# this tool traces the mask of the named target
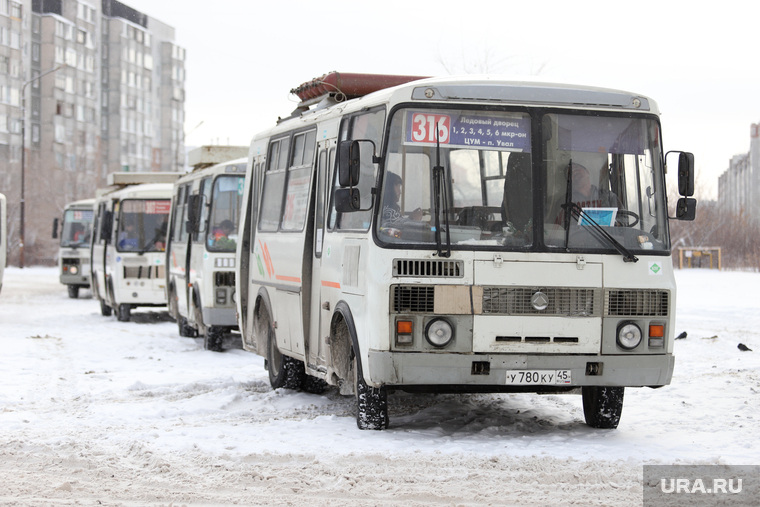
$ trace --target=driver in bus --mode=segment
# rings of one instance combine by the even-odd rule
[[[225,219],[218,226],[214,228],[209,239],[209,246],[213,246],[222,248],[230,246],[230,242],[234,247],[234,240],[230,236],[235,230],[234,224],[231,220]]]
[[[381,222],[383,226],[397,224],[402,222],[406,219],[420,221],[423,215],[422,211],[419,207],[408,214],[402,214],[399,203],[402,193],[402,178],[393,172],[388,171],[385,175],[385,181],[383,199],[384,202],[382,211]]]
[[[608,190],[600,190],[597,186],[592,184],[590,175],[588,169],[583,165],[576,163],[572,163],[572,201],[577,204],[582,208],[591,207],[619,207],[617,196],[612,192]]]
[[[118,246],[123,249],[126,248],[130,248],[134,249],[138,248],[138,235],[135,226],[134,222],[130,221],[125,222],[124,228],[119,235],[119,239]]]
[[[592,183],[589,170],[584,166],[573,161],[571,168],[572,203],[581,208],[620,208],[620,203],[615,193],[607,189],[601,189]],[[565,217],[565,210],[561,209],[555,221],[556,225],[563,225]]]

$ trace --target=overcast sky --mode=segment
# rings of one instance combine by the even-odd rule
[[[718,176],[726,170],[732,155],[749,152],[750,124],[760,121],[760,66],[756,63],[760,47],[760,3],[730,0],[721,2],[651,1],[573,1],[452,0],[312,1],[254,2],[247,0],[121,0],[131,6],[175,28],[177,44],[186,48],[186,145],[229,144],[248,145],[253,135],[293,111],[297,102],[288,90],[331,71],[441,76],[439,75],[488,72],[521,78],[538,75],[542,80],[616,88],[653,97],[660,107],[665,149],[693,151],[699,179],[708,197],[716,196]]]

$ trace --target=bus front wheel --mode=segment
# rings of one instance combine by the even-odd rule
[[[614,429],[618,426],[622,412],[624,393],[624,387],[611,386],[584,386],[582,389],[582,397],[585,420],[588,425],[594,428],[603,429]]]
[[[112,312],[112,308],[106,304],[106,303],[103,299],[99,299],[100,307],[101,311],[101,315],[107,317],[111,316]]]
[[[268,331],[267,350],[266,361],[271,387],[274,389],[283,388],[297,390],[300,388],[305,374],[302,362],[285,355],[280,352],[276,342],[276,336],[268,320],[262,326],[266,325]]]
[[[357,413],[356,418],[358,428],[362,430],[382,430],[388,428],[389,420],[387,402],[387,390],[383,387],[376,388],[368,385],[359,370],[357,357],[354,355],[352,366],[354,389],[357,406]]]
[[[131,317],[131,305],[122,303],[117,306],[117,320],[122,322],[126,322],[130,321]]]
[[[206,333],[204,336],[204,348],[209,351],[220,352],[223,350],[224,329],[220,326],[210,326],[206,328]]]

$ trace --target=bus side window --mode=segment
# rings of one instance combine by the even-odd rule
[[[304,227],[308,205],[316,137],[316,131],[312,130],[307,132],[295,134],[293,138],[293,145],[290,164],[287,170],[287,179],[285,195],[285,205],[282,210],[280,229],[284,231],[301,231]]]
[[[193,237],[193,242],[202,242],[208,228],[207,225],[209,215],[212,192],[212,181],[211,177],[206,177],[201,181],[199,193],[202,197],[201,202],[200,218],[198,226],[198,230]]]
[[[185,194],[186,186],[181,186],[178,190],[177,195],[175,196],[172,227],[172,241],[180,241],[184,224]]]
[[[355,115],[342,122],[340,140],[370,140],[374,142],[376,151],[380,151],[385,118],[385,110],[382,106],[367,112]],[[360,170],[361,174],[358,187],[361,194],[361,208],[368,208],[371,202],[371,190],[376,183],[377,165],[372,162],[372,149],[362,151],[362,158]],[[330,211],[330,225],[342,230],[367,230],[371,220],[372,210],[338,214],[333,206]],[[334,185],[338,185],[336,178]]]
[[[284,137],[270,142],[268,152],[266,172],[264,176],[263,187],[261,194],[262,200],[260,207],[259,230],[264,231],[278,231],[284,196],[287,159],[290,137]]]

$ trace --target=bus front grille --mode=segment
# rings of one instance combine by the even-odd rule
[[[215,286],[220,287],[235,287],[235,272],[225,272],[219,271],[214,273],[215,281]]]
[[[165,275],[164,266],[124,266],[124,278],[147,279],[163,279]]]
[[[397,313],[432,313],[434,310],[434,287],[430,286],[402,286],[398,285],[393,287],[393,311]]]
[[[562,316],[584,316],[591,317],[600,315],[600,290],[589,288],[533,287],[483,287],[482,314]]]
[[[464,276],[464,269],[462,260],[426,259],[414,260],[416,259],[395,259],[393,263],[393,277],[415,277],[438,278],[460,278]]]
[[[609,316],[630,316],[653,317],[664,317],[668,315],[669,297],[669,292],[662,290],[636,289],[619,290],[608,290],[605,302],[605,314]]]

